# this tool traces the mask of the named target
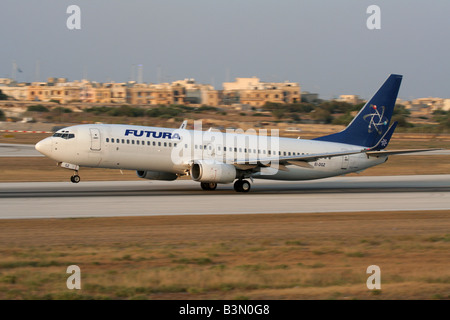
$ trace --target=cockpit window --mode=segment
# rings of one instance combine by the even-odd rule
[[[67,140],[68,139],[70,139],[75,138],[75,134],[67,132],[57,132],[53,134],[53,137],[60,137]]]

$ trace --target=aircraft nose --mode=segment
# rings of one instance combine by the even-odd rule
[[[48,156],[51,154],[52,148],[52,142],[51,137],[49,137],[40,141],[35,145],[35,149],[41,153],[47,156]]]

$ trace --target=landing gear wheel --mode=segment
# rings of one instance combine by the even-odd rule
[[[201,187],[204,191],[205,190],[211,191],[216,189],[217,187],[217,183],[212,183],[213,182],[209,183],[201,183]]]
[[[234,190],[237,192],[249,192],[251,188],[251,184],[246,180],[237,180],[234,184]]]
[[[72,183],[79,183],[81,179],[79,175],[75,175],[70,178],[70,179]]]

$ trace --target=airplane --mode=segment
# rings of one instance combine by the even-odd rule
[[[59,166],[74,171],[70,179],[74,183],[80,182],[79,169],[83,167],[105,168],[136,171],[138,177],[143,179],[172,181],[182,176],[190,176],[192,180],[199,182],[202,190],[215,190],[218,184],[234,183],[234,190],[238,192],[249,192],[254,179],[291,180],[307,180],[324,178],[362,171],[366,169],[386,162],[389,155],[436,150],[430,149],[386,150],[398,122],[390,123],[403,75],[391,74],[374,95],[361,109],[351,122],[343,131],[309,140],[278,137],[276,131],[270,135],[262,134],[214,131],[188,130],[186,119],[179,128],[168,128],[111,124],[86,124],[67,127],[56,131],[53,135],[38,142],[35,146],[36,150],[57,162]]]

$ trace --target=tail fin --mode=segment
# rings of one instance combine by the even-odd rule
[[[335,142],[370,147],[374,146],[386,132],[388,129],[402,79],[402,75],[391,74],[381,87],[375,94],[364,106],[348,126],[341,132],[313,139],[315,140]]]
[[[370,148],[371,151],[375,151],[385,149],[388,145],[393,134],[398,123],[396,120],[389,128],[386,132],[381,138],[376,145]]]

